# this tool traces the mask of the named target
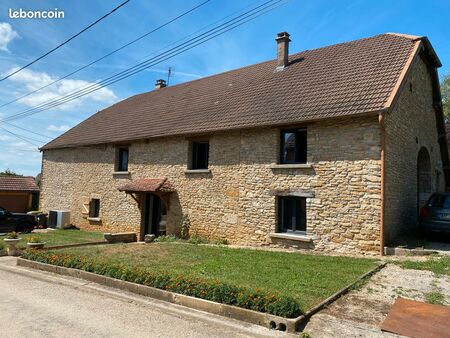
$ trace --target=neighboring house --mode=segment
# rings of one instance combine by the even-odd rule
[[[361,253],[380,253],[384,244],[402,235],[415,232],[419,208],[433,191],[444,189],[448,174],[448,156],[437,71],[441,64],[427,38],[398,34],[385,34],[299,53],[288,56],[289,35],[281,32],[277,38],[277,59],[166,88],[163,80],[158,81],[156,90],[131,97],[97,113],[43,147],[43,162],[41,204],[43,210],[66,209],[71,211],[72,223],[81,227],[107,231],[137,231],[142,239],[145,234],[179,233],[183,215],[191,221],[190,233],[247,245],[284,245],[326,251]]]
[[[32,208],[33,196],[37,196],[39,189],[33,177],[9,175],[0,175],[0,206],[11,212],[27,212]]]

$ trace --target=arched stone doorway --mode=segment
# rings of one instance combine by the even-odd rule
[[[418,198],[417,196],[418,206],[418,211],[424,206],[433,191],[432,182],[431,163],[430,156],[428,150],[423,146],[419,151],[417,161],[417,190]]]

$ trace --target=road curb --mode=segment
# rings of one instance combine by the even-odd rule
[[[143,285],[125,281],[81,270],[37,262],[18,257],[16,265],[20,266],[77,278],[140,295],[160,300],[198,310],[262,326],[273,329],[290,333],[295,333],[299,331],[307,320],[313,315],[339,298],[350,290],[355,284],[382,269],[387,263],[381,264],[360,277],[352,283],[337,292],[306,313],[296,318],[286,318],[220,303],[184,295]]]
[[[371,270],[361,276],[356,280],[340,290],[323,301],[311,309],[306,313],[299,318],[297,325],[297,330],[301,331],[301,329],[309,320],[311,316],[312,316],[326,307],[330,305],[337,300],[346,294],[357,284],[367,278],[370,277],[382,269],[387,265],[387,262],[383,262]]]

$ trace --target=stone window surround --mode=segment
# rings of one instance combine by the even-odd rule
[[[291,240],[295,241],[308,242],[312,242],[312,238],[305,233],[306,234],[296,233],[269,233],[269,237],[279,239]]]
[[[314,166],[310,163],[298,164],[281,164],[274,163],[270,164],[269,168],[272,169],[276,170],[277,169],[312,169],[313,167]]]
[[[125,175],[130,174],[129,170],[125,171],[122,171],[118,170],[119,164],[119,158],[120,150],[123,149],[127,149],[127,169],[129,168],[130,158],[130,151],[131,145],[127,143],[125,144],[116,144],[115,147],[114,168],[113,175]]]
[[[313,191],[297,189],[288,189],[284,189],[270,190],[269,194],[276,197],[282,196],[280,197],[289,196],[295,197],[314,198],[316,193]],[[295,232],[290,233],[282,232],[277,232],[269,233],[269,237],[278,239],[282,239],[298,241],[307,242],[312,242],[312,237],[308,236],[307,231],[303,232]],[[278,205],[276,205],[276,209],[278,210]],[[277,218],[276,218],[278,223],[278,216]]]
[[[211,173],[211,169],[185,169],[184,172],[186,174],[207,174]]]
[[[201,135],[203,136],[186,137],[187,142],[188,140],[187,162],[187,169],[186,167],[185,173],[189,174],[194,173],[210,173],[210,169],[208,168],[197,169],[193,169],[193,144],[197,142],[208,142],[209,145],[208,150],[208,154],[210,151],[210,140],[212,136],[210,135]],[[208,167],[209,165],[209,153],[208,155]]]
[[[96,222],[100,222],[101,220],[101,201],[102,199],[100,194],[96,193],[91,193],[88,199],[88,204],[87,202],[88,207],[86,216],[85,216],[88,221]],[[98,200],[99,200],[99,204],[100,206],[98,211],[98,215],[99,216],[95,217],[90,216],[90,209],[91,201],[95,199]]]
[[[307,163],[307,155],[308,157],[307,146],[304,150],[303,148],[298,149],[298,140],[297,138],[299,133],[305,133],[305,144],[307,144],[307,129],[306,125],[301,127],[287,128],[280,128],[278,131],[279,137],[278,144],[279,148],[278,161],[277,163],[281,165],[303,164]],[[284,153],[283,145],[286,141],[282,138],[284,133],[295,133],[295,160],[290,162],[284,162],[283,157],[283,151]],[[303,161],[298,158],[300,152],[304,151],[305,157]]]
[[[129,175],[132,173],[129,171],[115,171],[111,174],[116,175],[122,175],[127,176],[125,175]]]

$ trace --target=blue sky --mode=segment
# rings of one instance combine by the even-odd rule
[[[320,1],[291,0],[285,5],[259,18],[194,49],[80,100],[13,122],[19,126],[53,138],[98,111],[133,94],[153,90],[156,79],[165,77],[169,66],[174,68],[174,75],[171,79],[172,84],[188,81],[201,77],[274,58],[276,52],[274,39],[277,32],[288,31],[291,35],[291,53],[388,32],[394,32],[428,36],[443,64],[439,74],[448,74],[450,69],[450,26],[448,22],[450,0],[406,1],[352,1],[348,0]],[[44,59],[0,84],[0,105],[67,74],[83,65],[96,59],[202,2],[202,0],[166,1],[131,0],[127,5],[82,35]],[[80,30],[123,1],[61,0],[2,0],[0,4],[0,74],[6,74],[39,56]],[[134,65],[157,50],[224,17],[253,4],[257,0],[226,1],[212,0],[207,4],[193,13],[103,61],[55,85],[34,94],[19,102],[0,108],[0,119],[24,110]],[[0,171],[9,168],[21,174],[36,175],[40,170],[41,156],[36,147],[0,129]],[[65,19],[12,19],[7,15],[10,9],[49,10],[57,8],[65,12]],[[32,138],[32,142],[41,146],[49,139],[0,123],[0,127],[20,135]]]

